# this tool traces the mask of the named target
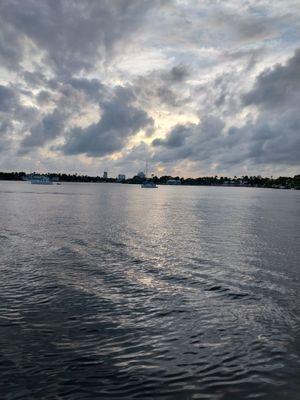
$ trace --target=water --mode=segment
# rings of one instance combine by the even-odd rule
[[[5,400],[38,399],[174,399],[299,399],[300,385],[300,305],[299,280],[300,192],[294,191],[240,188],[194,187],[162,187],[152,190],[130,185],[102,184],[64,184],[60,186],[33,186],[25,182],[0,182],[0,397]]]

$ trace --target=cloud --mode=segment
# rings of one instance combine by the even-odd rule
[[[49,78],[43,73],[39,70],[30,71],[24,70],[22,76],[23,74],[24,83],[25,83],[30,87],[35,89],[36,88],[45,88],[53,90],[55,90],[59,87],[60,81],[56,78]]]
[[[145,111],[133,105],[135,98],[131,89],[122,87],[117,87],[111,101],[106,101],[101,104],[102,112],[100,120],[96,123],[92,124],[85,128],[75,128],[71,130],[65,144],[60,148],[66,155],[85,154],[89,156],[101,157],[105,155],[113,153],[122,149],[126,144],[128,139],[140,130],[153,124],[153,120],[149,117]]]
[[[293,57],[289,59],[285,65],[277,65],[271,69],[266,69],[257,78],[252,89],[242,97],[243,106],[256,105],[258,114],[250,118],[241,126],[225,126],[221,118],[216,116],[206,116],[197,124],[191,124],[187,126],[178,126],[169,132],[165,139],[155,139],[152,146],[159,147],[154,156],[155,161],[168,162],[185,159],[197,162],[205,169],[217,164],[220,171],[236,166],[240,168],[244,165],[252,166],[263,165],[274,165],[278,163],[282,165],[299,165],[300,155],[300,117],[298,108],[300,96],[300,53],[298,49]]]
[[[213,161],[212,155],[215,157],[220,148],[220,145],[224,138],[222,131],[224,124],[221,119],[216,116],[209,115],[203,118],[199,124],[178,125],[170,131],[165,139],[158,139],[154,141],[153,145],[160,148],[156,152],[153,158],[155,161],[164,162],[169,162],[175,160],[191,159],[192,160],[209,160]]]
[[[18,102],[18,98],[17,95],[14,90],[7,86],[1,85],[0,86],[0,112],[6,112],[10,111],[15,108]]]
[[[243,101],[245,106],[256,106],[259,113],[257,120],[252,126],[252,130],[251,134],[254,142],[251,149],[253,158],[256,162],[263,163],[277,163],[284,164],[299,165],[300,155],[300,117],[299,113],[300,91],[300,49],[298,49],[292,57],[287,60],[286,64],[278,64],[273,67],[262,72],[256,79],[253,89],[243,96]]]
[[[9,60],[9,65],[17,68],[22,60],[26,56],[24,44],[24,40],[28,40],[44,54],[45,61],[56,73],[66,76],[77,71],[94,69],[95,63],[112,56],[120,42],[124,45],[130,40],[130,36],[137,30],[148,10],[159,5],[160,1],[145,1],[133,0],[129,2],[125,0],[112,1],[106,0],[100,2],[96,0],[68,1],[55,1],[47,0],[43,1],[31,0],[2,0],[0,8],[2,17],[1,22],[4,39],[0,48],[2,57]],[[13,46],[14,51],[5,45],[6,42]]]
[[[295,102],[299,104],[300,98],[300,49],[298,49],[285,65],[278,64],[273,67],[262,72],[257,78],[253,89],[243,96],[244,105],[255,105],[265,109],[271,109],[275,107],[280,109],[292,107],[293,109]]]
[[[9,131],[10,128],[11,130],[12,125],[9,121],[5,120],[1,120],[0,123],[0,136],[1,136],[5,134]]]
[[[26,127],[27,133],[23,138],[20,144],[19,154],[25,154],[31,152],[35,149],[43,147],[57,138],[64,135],[65,129],[69,128],[69,124],[71,120],[79,115],[84,115],[85,110],[90,102],[98,107],[100,102],[104,101],[109,92],[109,88],[104,85],[97,79],[73,78],[57,83],[56,87],[50,84],[50,90],[44,88],[38,92],[35,98],[40,108],[35,116]],[[47,78],[37,72],[36,79],[34,74],[27,75],[30,81],[37,82],[38,87],[49,87]],[[19,115],[19,120],[26,120]],[[41,80],[43,82],[42,86],[39,85]],[[19,110],[24,110],[24,107]]]
[[[165,139],[159,139],[159,138],[152,141],[152,146],[162,146],[168,148],[174,148],[183,146],[187,137],[189,136],[191,132],[189,128],[189,126],[185,126],[179,125],[173,129]]]
[[[28,107],[23,105],[20,100],[20,93],[14,85],[8,86],[0,85],[0,142],[1,140],[0,148],[0,152],[7,150],[11,147],[14,141],[22,131],[23,127],[31,120],[35,117],[35,109],[32,107]]]
[[[135,93],[141,102],[149,106],[149,105],[173,108],[179,108],[187,105],[191,101],[187,88],[187,79],[192,75],[187,65],[180,64],[172,67],[153,71],[143,76],[138,76],[133,83]]]
[[[100,100],[100,96],[107,94],[107,87],[103,84],[97,79],[75,78],[73,78],[67,81],[67,82],[76,90],[84,92],[89,99],[91,100],[98,101]]]
[[[66,115],[57,109],[56,108],[53,112],[44,116],[41,121],[40,121],[31,128],[29,135],[25,136],[23,140],[22,140],[20,153],[23,154],[31,150],[35,147],[41,147],[46,143],[53,140],[57,137],[62,134],[64,128]]]
[[[229,39],[233,42],[254,42],[272,38],[278,34],[276,27],[278,22],[277,18],[263,16],[252,13],[246,15],[238,12],[233,14],[225,9],[218,14],[212,17],[212,21],[215,23],[218,30],[222,29],[227,34]]]
[[[165,78],[167,79],[165,80],[170,80],[171,82],[178,83],[185,81],[190,75],[190,73],[188,68],[186,65],[180,64],[182,65],[179,65],[172,67],[170,73],[166,74]]]
[[[21,61],[22,48],[20,39],[18,34],[14,28],[8,25],[0,17],[0,22],[2,27],[0,37],[0,65],[9,69],[15,70],[19,68],[19,64]],[[0,16],[1,14],[1,4],[0,6]]]
[[[13,123],[14,115],[19,107],[19,97],[13,87],[5,86],[0,84],[0,154],[8,150],[11,144],[11,137],[13,130]]]
[[[41,106],[48,104],[51,100],[51,96],[52,97],[50,92],[46,90],[41,90],[36,97],[36,98],[38,102]]]
[[[185,168],[189,165],[202,171],[237,169],[247,166],[252,169],[281,168],[283,172],[297,169],[299,157],[299,128],[298,105],[300,101],[300,50],[292,55],[300,40],[299,20],[300,12],[296,1],[272,2],[268,0],[239,2],[235,0],[229,2],[149,0],[67,0],[1,0],[0,5],[0,138],[1,161],[9,159],[9,165],[31,165],[56,166],[57,159],[71,170],[72,165],[95,171],[94,164],[106,163],[112,171],[114,166],[136,170],[145,156],[161,167]]]

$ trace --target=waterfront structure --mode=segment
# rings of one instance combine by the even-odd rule
[[[108,173],[109,172],[105,171],[103,173],[103,179],[107,179],[108,177]]]
[[[32,176],[31,174],[30,180],[31,184],[37,184],[48,185],[52,185],[53,183],[53,181],[47,176],[43,175],[33,174]]]
[[[170,179],[168,180],[167,180],[166,184],[169,185],[181,185],[181,180],[179,179]]]

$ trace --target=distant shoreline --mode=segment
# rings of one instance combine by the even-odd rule
[[[257,187],[279,189],[293,189],[300,190],[300,175],[296,175],[293,177],[283,177],[273,178],[257,176],[227,177],[220,176],[192,178],[184,178],[168,176],[165,176],[158,177],[153,175],[151,179],[158,185],[168,185],[199,186],[238,187]],[[127,179],[120,180],[117,178],[104,178],[99,176],[93,177],[93,176],[73,174],[55,173],[40,174],[61,182],[94,183],[105,183],[140,184],[145,180],[138,176]],[[27,174],[24,172],[0,172],[0,181],[23,181],[30,180],[31,174]]]

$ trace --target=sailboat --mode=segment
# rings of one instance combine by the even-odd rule
[[[153,181],[149,179],[148,181],[147,179],[141,184],[141,188],[158,188],[158,186]]]
[[[151,179],[147,178],[148,166],[148,162],[146,162],[145,179],[145,181],[141,184],[141,188],[158,188],[154,181]]]

